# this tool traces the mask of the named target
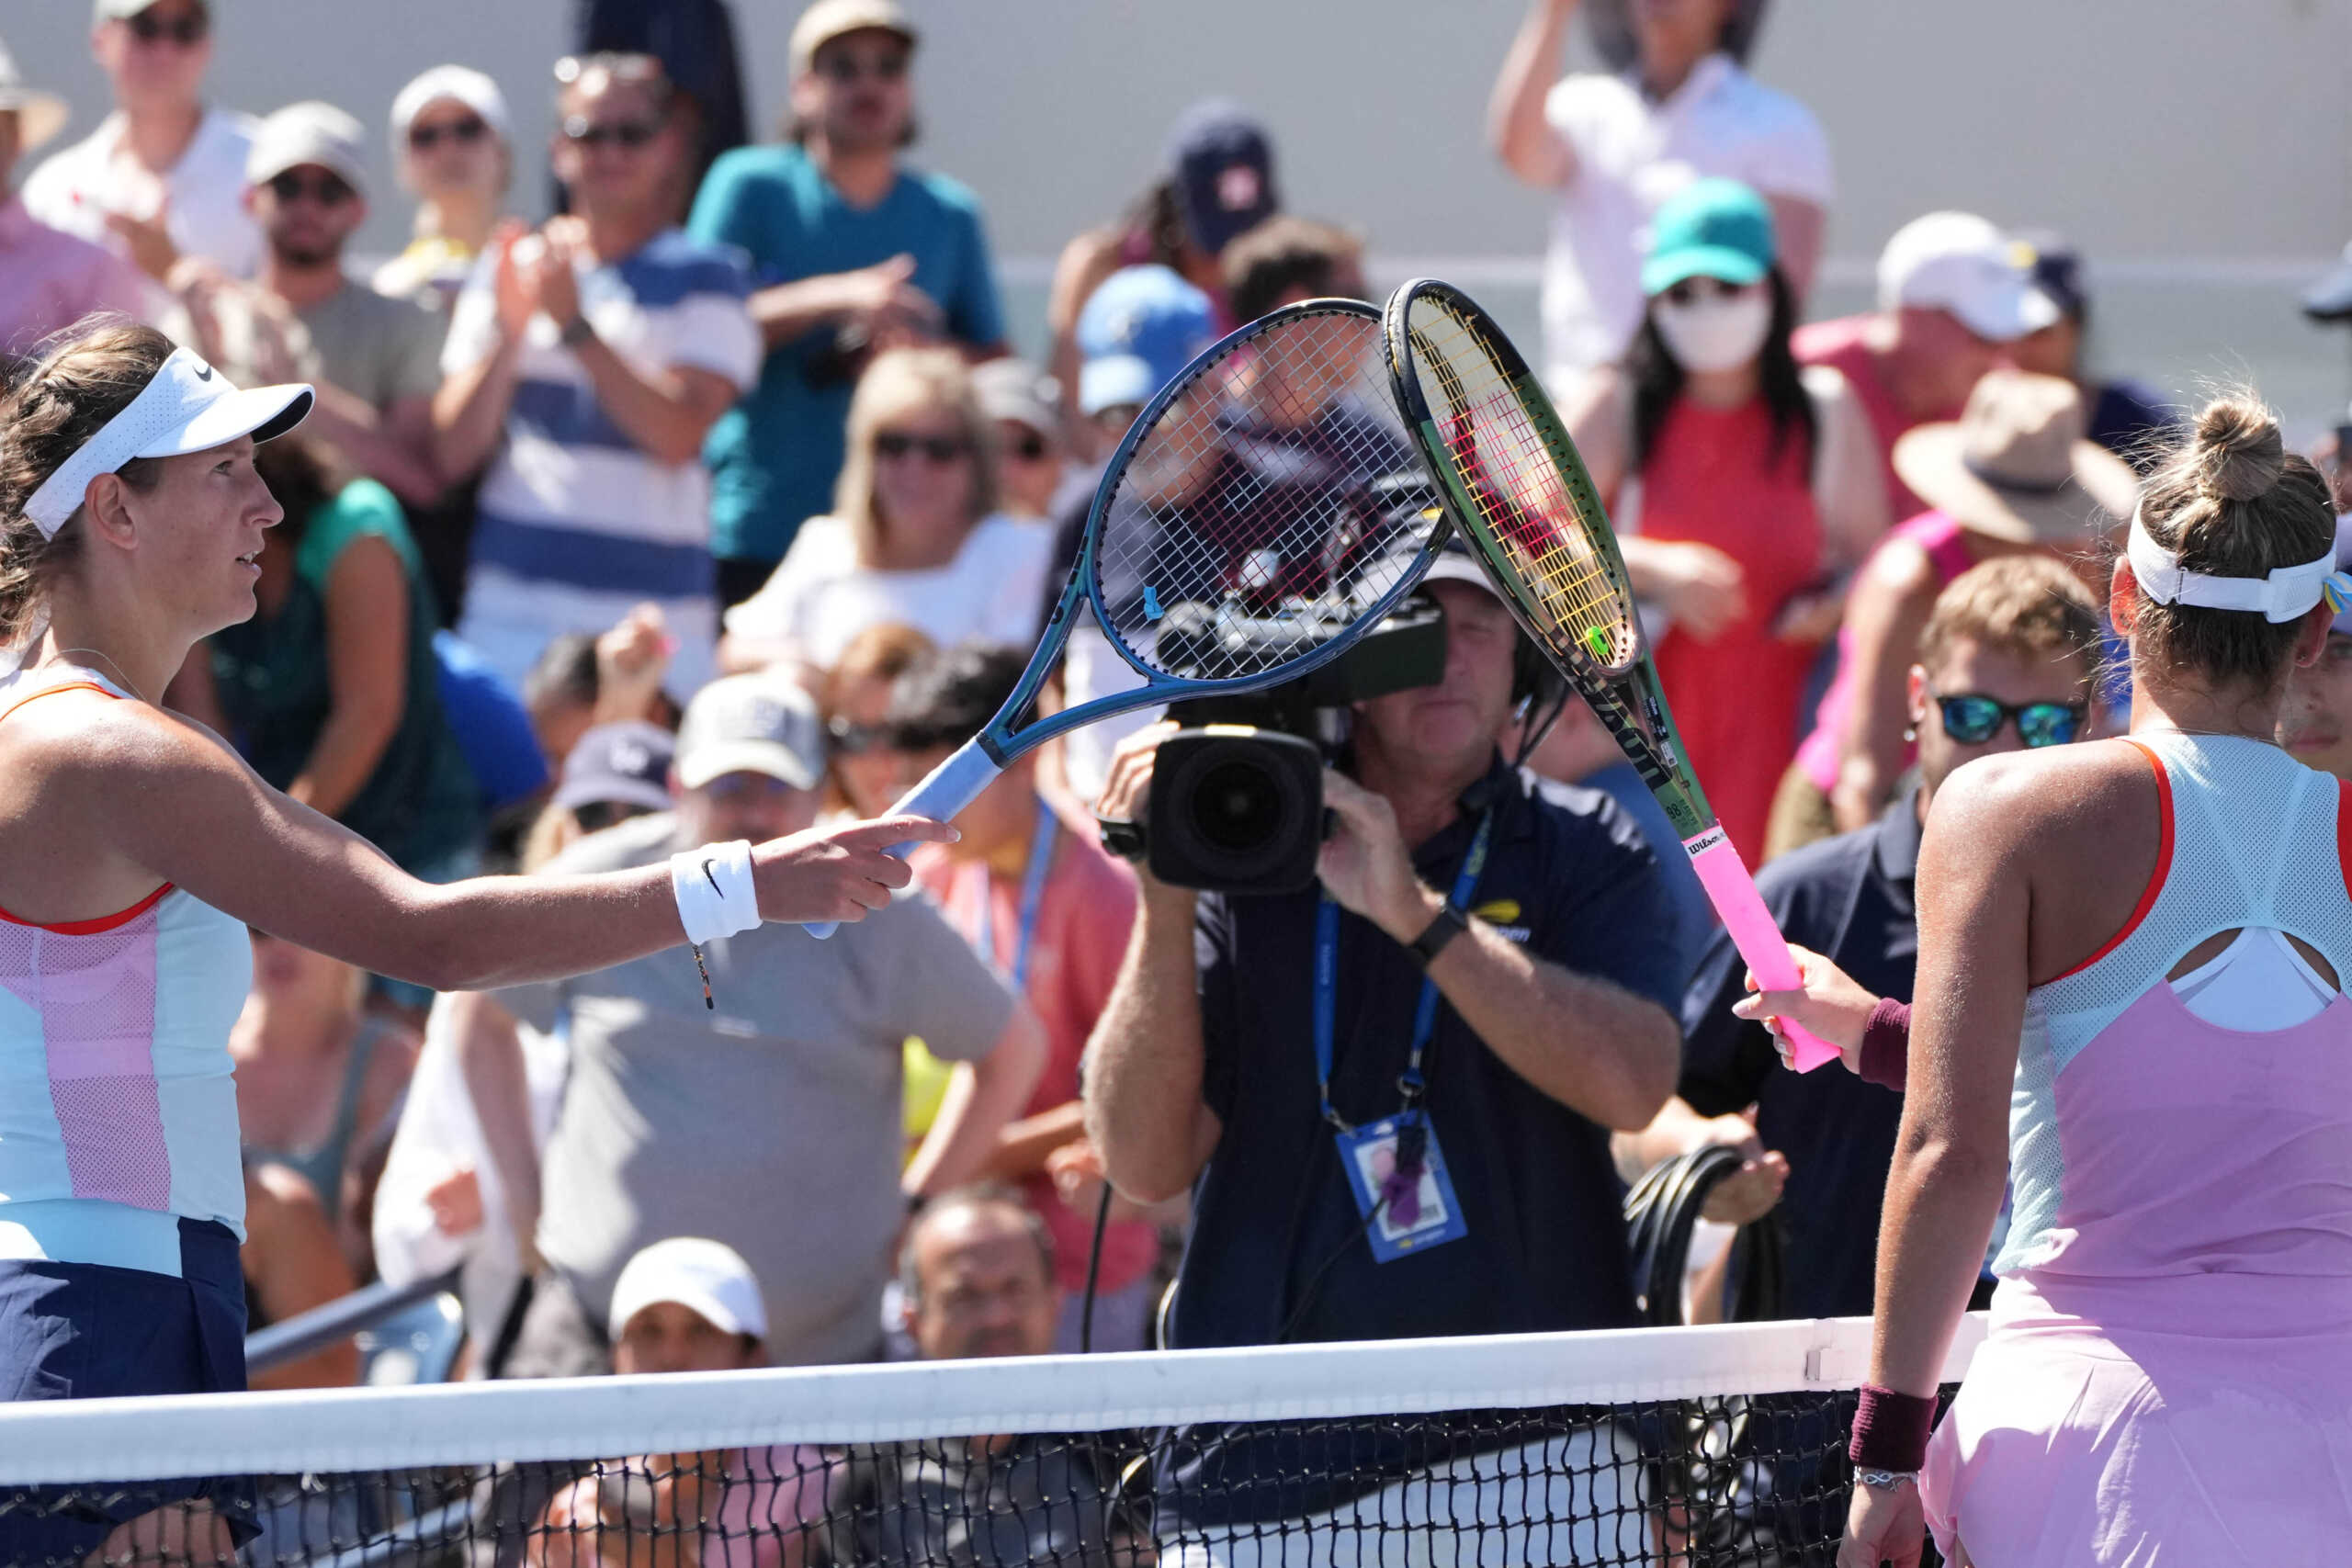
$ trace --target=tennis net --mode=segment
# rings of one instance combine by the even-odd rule
[[[564,1568],[851,1568],[852,1564],[1100,1564],[1109,1568],[1287,1568],[1293,1564],[1577,1564],[1664,1568],[1830,1564],[1846,1508],[1846,1433],[1868,1353],[1868,1321],[1845,1319],[1554,1335],[506,1383],[0,1405],[0,1560],[80,1563],[112,1539],[107,1561],[431,1568],[464,1564],[555,1564]],[[1984,1329],[1971,1318],[1944,1370],[1956,1382]],[[224,1530],[242,1540],[233,1559],[220,1554]]]

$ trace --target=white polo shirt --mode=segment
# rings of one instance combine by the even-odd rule
[[[180,161],[158,182],[119,153],[127,121],[119,112],[108,116],[90,136],[44,159],[25,183],[21,193],[28,209],[40,221],[122,254],[126,248],[104,220],[112,212],[149,219],[168,195],[168,232],[180,253],[206,257],[236,277],[251,276],[261,260],[263,235],[243,206],[247,155],[257,122],[243,113],[208,107]]]
[[[1546,119],[1576,157],[1577,171],[1564,186],[1552,225],[1544,278],[1544,380],[1560,392],[1585,369],[1620,358],[1640,325],[1645,303],[1638,280],[1652,215],[1668,197],[1700,176],[1737,178],[1763,194],[1829,205],[1834,187],[1826,140],[1812,112],[1792,96],[1758,84],[1724,52],[1702,59],[1680,87],[1661,102],[1647,97],[1635,74],[1567,76],[1545,98]]]

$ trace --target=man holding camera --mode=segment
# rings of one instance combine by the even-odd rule
[[[1608,1130],[1641,1127],[1670,1094],[1680,1044],[1672,1010],[1680,979],[1661,933],[1670,918],[1657,863],[1630,821],[1601,795],[1509,768],[1497,749],[1533,668],[1511,617],[1466,554],[1447,552],[1429,575],[1449,630],[1442,681],[1356,705],[1351,752],[1324,779],[1333,827],[1318,855],[1319,889],[1246,899],[1199,894],[1141,872],[1140,915],[1114,992],[1089,1043],[1086,1124],[1119,1191],[1149,1202],[1193,1189],[1196,1222],[1180,1277],[1170,1339],[1181,1348],[1626,1326],[1636,1315]],[[1183,1468],[1284,1468],[1297,1454],[1227,1436],[1220,1454],[1181,1445],[1172,1461],[1185,1535],[1264,1522],[1204,1516],[1275,1489],[1216,1486],[1188,1496]],[[1577,1513],[1605,1520],[1620,1477],[1603,1430],[1564,1438],[1586,1450],[1537,1472],[1579,1496]],[[1129,739],[1114,759],[1098,811],[1108,821],[1144,819],[1160,727]],[[1357,1506],[1430,1462],[1402,1437],[1383,1464],[1351,1463]],[[1449,1488],[1457,1514],[1501,1505],[1487,1487]],[[1545,1506],[1530,1474],[1511,1514]]]

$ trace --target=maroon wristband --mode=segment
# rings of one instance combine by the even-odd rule
[[[1935,1397],[1906,1394],[1874,1384],[1861,1388],[1860,1404],[1851,1428],[1849,1457],[1855,1469],[1914,1472],[1922,1468],[1938,1406]]]
[[[1866,1023],[1859,1060],[1859,1075],[1865,1080],[1900,1093],[1905,1089],[1910,1006],[1889,997],[1879,1000]]]

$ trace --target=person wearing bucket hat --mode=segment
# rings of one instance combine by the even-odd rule
[[[2114,537],[2137,504],[2138,482],[2130,467],[2086,439],[2084,402],[2072,382],[2016,370],[1995,370],[1979,381],[1960,421],[1919,427],[1898,446],[1904,479],[1925,495],[1931,509],[1898,525],[1857,574],[1839,636],[1838,671],[1816,708],[1814,726],[1776,797],[1768,854],[1873,819],[1914,755],[1905,738],[1905,677],[1917,639],[1941,589],[1973,564],[2004,555],[2032,551],[2059,557],[2087,577],[2098,570],[2093,547]]]
[[[253,118],[204,102],[204,78],[211,60],[215,7],[206,0],[95,0],[91,51],[109,80],[116,109],[90,135],[46,159],[25,184],[26,204],[40,220],[118,252],[160,284],[182,255],[200,256],[236,278],[250,276],[261,257],[260,233],[242,205],[245,163],[255,126]]]
[[[17,651],[16,668],[0,679],[0,933],[24,987],[0,1023],[0,1071],[54,1091],[14,1100],[0,1152],[0,1219],[14,1238],[0,1264],[0,1384],[23,1399],[242,1390],[245,1311],[238,1256],[244,1205],[228,1036],[246,999],[253,927],[374,971],[443,989],[516,982],[626,961],[778,920],[860,919],[910,876],[887,845],[952,837],[947,827],[914,818],[697,849],[686,860],[560,881],[481,879],[438,888],[414,881],[359,838],[264,784],[211,732],[166,713],[156,701],[200,639],[254,615],[260,554],[281,511],[253,466],[253,448],[298,424],[313,402],[308,385],[237,389],[220,371],[150,328],[100,322],[53,344],[0,401],[0,644]],[[204,1556],[253,1534],[251,1486],[181,1483],[124,1491],[110,1514],[59,1511],[0,1520],[0,1561],[81,1557],[159,1507]],[[92,1011],[94,994],[138,1000]],[[44,987],[44,975],[72,975],[72,987]]]
[[[4,42],[0,42],[0,367],[12,355],[25,353],[40,338],[96,310],[117,311],[136,318],[153,318],[164,303],[140,274],[111,252],[37,220],[11,186],[10,175],[17,160],[53,137],[67,120],[67,108],[62,97],[28,86]]]
[[[1507,169],[1527,185],[1557,193],[1543,284],[1544,355],[1538,367],[1558,396],[1586,370],[1619,360],[1642,323],[1645,294],[1639,281],[1645,231],[1660,202],[1693,178],[1715,175],[1740,179],[1770,204],[1779,231],[1779,264],[1799,302],[1806,297],[1818,262],[1834,186],[1827,145],[1818,121],[1804,104],[1751,78],[1730,50],[1741,39],[1742,0],[1649,0],[1630,9],[1636,58],[1615,73],[1555,76],[1565,30],[1580,0],[1530,0],[1527,15],[1505,58],[1487,108],[1489,143]]]
[[[1788,347],[1795,299],[1779,265],[1772,210],[1757,192],[1736,181],[1712,177],[1691,183],[1659,207],[1641,278],[1648,308],[1624,367],[1594,371],[1568,403],[1567,422],[1607,504],[1639,527],[1622,541],[1634,591],[1668,622],[1656,642],[1657,662],[1684,743],[1732,840],[1751,855],[1762,848],[1770,800],[1797,744],[1802,692],[1837,601],[1825,585],[1867,554],[1885,527],[1883,497],[1868,423],[1836,371],[1800,372]]]

